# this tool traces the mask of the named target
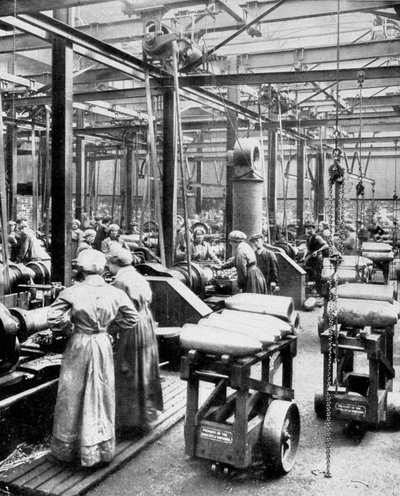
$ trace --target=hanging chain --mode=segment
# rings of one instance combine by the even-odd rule
[[[398,241],[398,225],[399,221],[398,216],[398,207],[397,184],[397,161],[398,143],[398,139],[396,138],[394,139],[395,153],[395,179],[393,199],[393,236],[392,234],[393,242],[393,247],[396,253],[398,253],[398,249],[397,245]]]
[[[359,175],[358,182],[356,186],[356,236],[358,241],[359,230],[359,226],[364,222],[364,199],[365,187],[363,183],[363,177],[364,175],[362,167],[362,140],[363,122],[362,118],[363,106],[363,95],[362,91],[363,87],[363,83],[365,78],[365,74],[363,71],[359,71],[357,75],[358,82],[359,86],[359,96],[360,100],[359,105]]]
[[[344,195],[344,170],[340,164],[340,152],[336,148],[336,156],[333,164],[330,168],[328,215],[331,233],[328,241],[332,273],[329,279],[328,316],[329,329],[328,346],[328,357],[327,372],[325,388],[326,411],[325,434],[326,456],[326,466],[325,477],[329,478],[332,477],[330,469],[331,461],[332,421],[332,398],[329,389],[333,382],[333,378],[332,374],[334,358],[334,339],[337,333],[337,285],[338,279],[337,270],[339,262],[339,257],[335,257],[334,248],[334,237],[335,233],[333,227],[338,223],[341,228],[343,225],[344,211],[343,207]],[[341,254],[343,250],[343,237],[342,232],[339,232],[338,248]],[[335,186],[338,197],[338,212],[335,220]],[[337,352],[335,356],[337,360]]]
[[[337,231],[337,222],[341,231],[343,227],[344,214],[343,210],[344,188],[344,168],[340,165],[341,151],[338,145],[339,133],[339,95],[340,41],[340,0],[337,0],[337,47],[336,84],[336,113],[335,136],[335,149],[333,155],[333,163],[329,169],[329,220],[330,228],[329,247],[332,272],[329,282],[328,313],[329,330],[328,347],[328,359],[325,389],[326,412],[325,431],[326,464],[325,477],[328,478],[332,477],[331,470],[332,426],[332,398],[330,390],[333,380],[332,374],[333,368],[333,356],[334,336],[337,330],[337,283],[338,279],[337,272],[340,257],[334,256],[334,236]],[[334,191],[335,187],[338,198],[338,211],[335,219],[335,204]],[[343,252],[343,235],[339,232],[339,251]]]

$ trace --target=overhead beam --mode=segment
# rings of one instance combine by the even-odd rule
[[[304,119],[300,120],[296,119],[283,120],[282,125],[284,129],[302,127],[308,128],[326,126],[332,126],[336,124],[336,120],[335,115],[327,119]],[[363,126],[400,125],[400,114],[397,115],[392,113],[378,113],[377,115],[371,114],[362,117],[362,122]],[[339,121],[339,127],[355,126],[359,126],[359,115],[352,115],[350,116],[340,116]],[[279,127],[279,123],[269,124],[272,127]]]
[[[15,11],[17,15],[22,14],[53,10],[66,9],[78,6],[85,6],[95,4],[108,2],[110,0],[33,0],[19,0],[16,2],[13,0],[2,0],[0,3],[0,16],[14,15]]]
[[[75,102],[88,102],[96,100],[106,101],[119,100],[117,101],[128,100],[132,103],[132,100],[145,98],[145,88],[133,88],[131,89],[95,91],[74,92],[73,98]],[[45,96],[38,96],[22,97],[14,100],[14,106],[19,107],[45,105],[51,104],[51,98],[50,94]],[[161,94],[161,89],[154,88],[154,92],[152,92],[152,97]],[[141,113],[136,110],[136,117],[141,117]],[[5,102],[11,101],[11,98],[4,98]],[[132,109],[130,112],[134,112]]]
[[[269,50],[265,50],[265,41],[263,41],[264,47],[258,46],[258,42],[252,42],[244,57],[246,65],[251,70],[256,71],[260,69],[273,68],[285,66],[293,66],[296,60],[309,67],[318,64],[324,64],[336,62],[337,58],[337,46],[298,47],[297,49]],[[400,39],[393,40],[382,40],[354,43],[340,44],[340,62],[367,60],[378,58],[386,58],[397,57],[400,52]],[[240,55],[243,54],[243,44],[230,44],[220,50],[218,56],[228,56],[234,54]]]
[[[201,87],[205,86],[212,87],[216,87],[247,84],[249,85],[272,84],[311,83],[325,81],[336,81],[337,77],[342,81],[357,81],[359,69],[342,69],[338,70],[292,71],[267,72],[217,75],[199,74],[187,76],[180,76],[179,80],[180,86]],[[382,79],[380,80],[392,79],[391,84],[396,85],[400,84],[400,72],[398,66],[386,66],[377,68],[362,68],[366,79]],[[171,76],[167,78],[160,78],[160,81],[163,86],[171,86],[172,82]],[[382,81],[381,87],[387,83]]]
[[[378,96],[364,97],[361,104],[362,106],[371,107],[391,107],[396,106],[400,107],[400,93],[392,94],[391,95],[387,94],[386,95]],[[346,101],[354,108],[360,106],[360,98],[346,98]]]
[[[39,84],[32,80],[26,78],[11,74],[3,72],[0,72],[0,80],[3,82],[10,83],[17,86],[22,86],[30,89],[34,91],[37,91],[42,85]]]
[[[313,17],[326,16],[337,14],[337,0],[287,0],[284,7],[274,12],[268,16],[268,22],[276,22]],[[197,4],[204,4],[200,1],[180,0],[147,0],[136,0],[124,8],[124,12],[131,15],[138,14],[142,11],[159,8],[160,4],[167,10],[186,7],[192,7]],[[387,0],[372,0],[368,1],[362,0],[341,0],[340,10],[342,14],[361,11],[369,11],[375,9],[384,9],[393,7],[400,4],[399,2]],[[240,7],[247,7],[250,16],[255,17],[264,11],[272,7],[276,4],[276,0],[259,0],[256,2],[239,2]]]
[[[50,41],[55,37],[69,41],[72,45],[74,52],[120,71],[135,79],[144,82],[144,62],[140,59],[119,49],[85,34],[81,33],[77,30],[43,14],[4,17],[2,21],[23,31],[29,32],[42,39]],[[203,89],[191,88],[186,88],[182,95],[188,98],[207,102],[212,106],[216,106],[225,111],[230,108],[257,121],[259,117],[256,112],[249,111],[244,107],[214,94]],[[166,72],[147,63],[149,74],[153,77],[158,78],[168,76]]]

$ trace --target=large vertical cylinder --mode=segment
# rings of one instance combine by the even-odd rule
[[[233,229],[242,231],[249,237],[254,234],[262,232],[262,209],[263,187],[263,183],[262,179],[252,177],[233,180]]]

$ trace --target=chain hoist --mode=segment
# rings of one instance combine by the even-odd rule
[[[356,193],[356,219],[357,223],[356,228],[356,235],[358,240],[359,230],[359,226],[363,223],[364,219],[364,201],[365,187],[363,181],[364,174],[362,168],[362,143],[363,135],[362,137],[363,125],[362,115],[363,109],[363,94],[362,92],[365,75],[364,71],[359,71],[357,75],[357,79],[359,87],[359,155],[358,159],[359,165],[359,173],[358,182],[355,187]]]
[[[337,234],[337,224],[343,229],[344,221],[344,211],[343,207],[344,195],[344,186],[345,170],[340,162],[342,153],[338,146],[339,133],[339,109],[338,105],[339,99],[340,37],[340,0],[337,0],[337,55],[336,78],[336,105],[335,148],[333,154],[333,162],[329,169],[329,203],[328,212],[330,228],[329,246],[330,258],[330,263],[333,270],[329,282],[328,315],[329,329],[328,348],[328,367],[325,388],[326,411],[325,432],[326,458],[326,464],[325,477],[329,478],[333,476],[330,469],[331,463],[332,433],[332,398],[330,390],[333,380],[334,342],[337,346],[337,290],[338,278],[337,269],[341,259],[341,254],[343,251],[343,231],[340,233],[338,242],[339,256],[335,254],[334,236]],[[337,196],[337,200],[338,212],[335,212],[335,191]],[[335,353],[335,358],[337,361],[337,353]]]

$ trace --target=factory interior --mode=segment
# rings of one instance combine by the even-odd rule
[[[0,2],[0,256],[0,494],[61,496],[122,494],[207,496],[228,490],[242,496],[266,494],[333,495],[398,494],[400,445],[400,342],[399,338],[400,208],[400,0],[4,0]],[[88,410],[98,407],[84,399],[68,439],[62,419],[69,414],[67,386],[77,398],[81,397],[67,373],[68,366],[78,375],[83,361],[71,352],[78,334],[97,343],[106,335],[111,362],[98,373],[115,375],[107,393],[116,412],[108,420],[112,434],[98,443],[84,441]],[[119,424],[119,401],[148,404],[129,385],[123,369],[131,344],[121,336],[142,328],[151,336],[155,373],[146,361],[143,385],[163,395],[155,421],[138,425]],[[76,313],[93,300],[89,280],[100,275],[107,297],[96,296],[94,329]],[[114,442],[111,458],[83,463],[86,448]],[[55,439],[70,449],[83,466],[59,461]],[[134,352],[145,362],[151,354],[138,339]],[[121,283],[129,268],[136,298]]]

